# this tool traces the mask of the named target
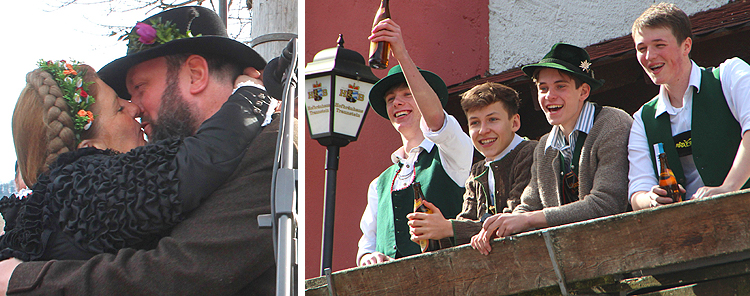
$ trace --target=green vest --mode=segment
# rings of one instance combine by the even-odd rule
[[[377,188],[379,195],[378,201],[376,250],[392,258],[397,258],[421,253],[420,246],[410,240],[407,214],[413,212],[414,198],[414,193],[411,186],[393,193],[391,189],[401,164],[397,163],[389,167],[378,177]],[[441,163],[437,146],[435,146],[430,153],[423,151],[418,157],[415,167],[415,181],[421,183],[425,199],[439,208],[445,218],[454,218],[460,213],[462,208],[464,188],[456,184],[446,173]]]
[[[691,132],[692,157],[705,186],[720,186],[726,177],[732,165],[741,140],[741,127],[732,114],[726,102],[721,86],[719,68],[702,69],[700,91],[693,94]],[[669,165],[678,181],[684,188],[686,181],[672,135],[669,114],[665,112],[654,119],[658,97],[656,97],[643,106],[642,115],[655,175],[658,179],[660,173],[657,169],[653,144],[663,142]],[[750,185],[750,181],[742,187],[746,188]]]

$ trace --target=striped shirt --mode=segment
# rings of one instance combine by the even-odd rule
[[[574,129],[566,139],[564,134],[559,125],[553,126],[545,145],[545,150],[550,147],[559,150],[563,156],[565,163],[565,167],[572,169],[571,164],[574,149],[579,133],[583,133],[588,134],[594,122],[595,105],[590,102],[586,101],[578,118]]]

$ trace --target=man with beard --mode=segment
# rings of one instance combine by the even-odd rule
[[[272,120],[250,146],[241,163],[229,180],[149,250],[122,249],[116,254],[100,254],[87,261],[56,261],[19,263],[13,259],[0,262],[0,286],[7,284],[9,295],[49,295],[62,293],[76,295],[274,295],[275,285],[275,266],[271,229],[258,229],[257,215],[270,213],[270,190],[275,144],[279,125],[277,120]],[[235,78],[243,73],[256,79],[242,84],[250,87],[253,96],[266,97],[258,69],[265,67],[265,61],[246,45],[228,38],[222,22],[214,12],[201,7],[182,7],[159,13],[138,24],[129,35],[128,55],[110,63],[100,70],[100,77],[120,95],[138,105],[143,113],[142,124],[151,141],[177,136],[184,137],[195,133],[200,123],[214,114],[233,92]],[[206,155],[205,163],[191,163],[189,169],[198,175],[222,169],[220,165],[211,164],[210,155]],[[193,190],[192,184],[180,184],[179,190]],[[267,122],[278,116],[267,116]]]

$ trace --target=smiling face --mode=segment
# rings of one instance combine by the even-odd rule
[[[95,81],[98,90],[95,103],[92,107],[92,110],[95,115],[94,125],[95,133],[89,140],[100,141],[107,148],[122,152],[127,152],[136,147],[145,145],[146,143],[141,125],[136,119],[140,116],[140,110],[136,105],[126,100],[120,99],[116,94],[114,90],[101,80],[98,77]]]
[[[395,87],[385,93],[386,108],[389,118],[394,128],[402,134],[407,134],[415,131],[419,131],[419,125],[421,117],[421,114],[417,107],[411,92],[405,82],[399,86]]]
[[[688,83],[691,66],[689,55],[692,43],[692,39],[688,37],[683,42],[679,43],[669,28],[663,27],[651,28],[653,27],[645,27],[634,32],[632,36],[635,44],[637,59],[644,70],[653,82],[658,85],[677,86],[681,83],[685,84]]]
[[[535,79],[538,92],[538,101],[548,121],[552,125],[559,125],[565,134],[569,135],[576,123],[584,103],[590,92],[590,86],[584,82],[577,89],[574,79],[560,70],[549,68],[542,68],[539,72]]]
[[[489,160],[495,159],[501,152],[505,150],[512,141],[516,132],[520,127],[520,115],[515,114],[510,117],[502,102],[498,101],[484,107],[475,108],[466,112],[469,130],[469,134],[476,149],[481,153]]]

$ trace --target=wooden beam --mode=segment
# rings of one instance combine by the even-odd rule
[[[543,238],[537,233],[524,235],[522,239],[504,239],[493,243],[493,252],[487,256],[482,255],[467,245],[459,247],[411,257],[373,266],[356,268],[333,273],[335,289],[338,295],[379,295],[407,293],[411,295],[442,295],[446,294],[501,295],[520,292],[528,288],[530,284],[535,287],[541,287],[557,285],[556,279]],[[306,296],[319,295],[327,295],[327,287],[320,286],[306,291]]]
[[[750,251],[750,189],[713,197],[550,228],[545,230],[551,237],[551,247],[565,280],[571,288],[582,289],[575,282],[590,281],[591,286],[614,284],[623,279],[623,274],[682,264],[685,269],[696,268],[685,263],[705,258],[727,256]],[[541,230],[496,240],[492,244],[493,250],[489,256],[484,256],[467,245],[406,258],[387,263],[341,271],[333,274],[335,289],[338,295],[424,294],[499,295],[517,294],[538,295],[542,292],[559,293],[557,280]],[[309,287],[305,295],[327,295],[327,287],[318,278],[317,285]]]
[[[690,284],[673,288],[645,293],[637,293],[631,295],[652,296],[675,296],[714,295],[746,295],[750,294],[750,275],[744,275],[735,277]]]
[[[572,293],[577,295],[600,294],[618,294],[622,292],[630,292],[638,290],[651,289],[665,289],[662,287],[672,287],[726,278],[750,275],[750,260],[736,262],[727,262],[721,263],[715,262],[715,265],[697,268],[687,268],[686,266],[680,265],[686,268],[678,272],[623,278],[617,281],[617,276],[612,275],[598,279],[578,282],[569,285]]]
[[[741,252],[750,249],[750,208],[750,191],[746,191],[672,205],[595,220],[556,229],[553,233],[553,237],[556,241],[555,248],[567,281],[574,281],[595,278],[601,275],[614,274],[671,265],[703,258]]]

